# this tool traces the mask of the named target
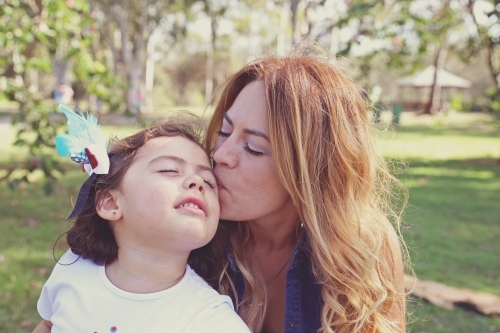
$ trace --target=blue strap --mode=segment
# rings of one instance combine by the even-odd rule
[[[95,179],[96,179],[97,175],[96,173],[92,173],[92,174],[83,184],[80,189],[76,203],[74,208],[72,212],[69,216],[68,219],[72,219],[78,216],[82,211],[87,201],[88,196]]]

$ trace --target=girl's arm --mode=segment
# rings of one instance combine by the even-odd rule
[[[50,333],[51,331],[52,324],[51,322],[46,320],[42,320],[33,331],[32,333]]]

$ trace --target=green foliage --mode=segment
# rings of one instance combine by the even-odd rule
[[[491,87],[486,91],[486,95],[488,98],[490,103],[489,106],[489,110],[495,114],[497,118],[500,118],[500,90],[496,87]]]
[[[29,158],[22,166],[16,165],[9,168],[4,178],[9,179],[9,185],[13,190],[21,182],[29,182],[37,177],[37,171],[41,171],[46,178],[44,188],[47,193],[51,193],[54,181],[64,171],[59,163],[53,158],[54,141],[57,129],[61,124],[51,119],[51,114],[54,107],[45,101],[37,99],[30,95],[30,91],[24,91],[25,95],[21,92],[16,92],[16,97],[20,102],[20,110],[24,110],[14,115],[13,121],[17,130],[16,135],[16,140],[12,145],[28,147],[29,153]]]
[[[458,111],[462,111],[464,110],[462,101],[463,97],[461,93],[456,93],[451,97],[450,102],[450,109]]]
[[[450,0],[440,1],[416,1],[412,0],[372,1],[357,0],[349,2],[349,9],[346,16],[339,23],[340,28],[345,25],[357,26],[357,33],[342,52],[342,55],[348,55],[353,48],[354,44],[362,43],[368,40],[376,42],[380,45],[356,58],[356,64],[359,69],[359,75],[358,80],[362,80],[370,74],[372,66],[383,67],[405,73],[411,73],[425,67],[442,44],[447,48],[456,49],[461,47],[468,36],[466,25],[466,14],[460,6],[450,6]],[[448,38],[450,34],[454,34],[454,39]],[[375,58],[384,60],[375,62]]]
[[[46,191],[50,192],[55,179],[63,170],[47,151],[54,148],[54,138],[57,133],[62,131],[62,122],[54,120],[52,114],[55,110],[55,104],[46,99],[52,96],[46,96],[36,88],[30,76],[34,72],[50,73],[53,69],[53,64],[73,64],[73,75],[88,93],[94,94],[105,101],[109,101],[112,107],[117,108],[121,102],[110,90],[120,86],[121,82],[113,79],[113,75],[104,64],[105,58],[103,53],[94,52],[98,47],[97,23],[86,1],[50,1],[46,0],[37,2],[13,0],[6,0],[0,8],[0,47],[6,55],[0,58],[0,82],[4,82],[5,94],[9,99],[18,103],[18,110],[12,119],[17,131],[15,145],[28,147],[29,155],[25,163],[11,167],[3,178],[8,180],[11,187],[15,188],[20,182],[28,182],[42,173],[46,178]]]

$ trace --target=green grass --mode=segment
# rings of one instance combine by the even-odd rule
[[[409,332],[414,333],[446,333],[451,332],[484,333],[496,333],[500,332],[500,321],[498,317],[494,318],[489,317],[478,314],[474,311],[460,308],[456,308],[453,310],[447,310],[443,308],[437,307],[418,299],[410,298],[408,308],[409,312],[412,312],[408,327]]]
[[[384,156],[397,162],[402,161],[406,164],[406,170],[400,177],[409,189],[410,197],[405,220],[404,236],[410,251],[413,267],[419,279],[439,281],[455,287],[468,288],[500,295],[500,261],[498,257],[500,250],[500,166],[500,134],[486,115],[454,113],[448,116],[428,117],[404,113],[401,122],[401,127],[394,131],[380,132],[379,146]],[[423,300],[409,302],[408,308],[412,314],[409,326],[410,332],[469,333],[481,333],[500,332],[500,317],[486,317],[466,309],[456,308],[451,311],[439,308]]]
[[[54,195],[50,196],[45,195],[38,183],[28,186],[21,186],[17,191],[9,191],[5,185],[0,187],[0,197],[2,218],[0,227],[0,332],[31,332],[36,324],[40,319],[36,311],[36,303],[42,286],[48,277],[54,264],[52,249],[58,237],[68,228],[68,223],[63,220],[71,210],[70,196],[74,198],[79,185],[85,177],[82,173],[74,171],[65,175],[56,186]],[[62,253],[64,246],[64,241],[55,250],[56,255]]]
[[[500,230],[499,225],[500,209],[499,205],[500,181],[500,168],[496,166],[477,166],[467,161],[445,161],[443,162],[412,162],[408,171],[412,178],[404,182],[410,187],[411,205],[407,212],[407,221],[410,226],[411,234],[407,237],[412,253],[413,264],[418,277],[438,281],[454,286],[476,289],[500,295],[500,283],[499,279],[500,265],[498,258],[500,251]]]
[[[500,158],[500,136],[487,115],[454,113],[447,116],[418,117],[403,112],[400,129],[380,133],[379,147],[388,159],[405,162],[407,167],[401,178],[410,191],[410,200],[406,215],[404,236],[410,249],[414,269],[419,279],[439,281],[456,287],[469,288],[500,295],[500,240],[500,165],[496,163]],[[49,275],[54,263],[52,247],[69,225],[64,219],[71,210],[71,198],[74,198],[86,175],[76,170],[65,174],[56,185],[54,196],[45,196],[41,184],[34,183],[11,193],[5,185],[0,185],[0,210],[2,217],[0,224],[0,332],[30,332],[40,319],[36,311],[36,303],[41,287]],[[451,311],[436,307],[422,300],[408,303],[412,315],[408,329],[416,333],[500,333],[500,317],[487,317],[459,307]],[[21,161],[27,152],[10,146],[15,131],[0,123],[0,173],[4,165]],[[105,132],[122,136],[135,132],[135,127],[106,127]],[[55,247],[56,255],[64,251],[65,244],[62,239]],[[72,165],[68,164],[67,170],[73,170]]]

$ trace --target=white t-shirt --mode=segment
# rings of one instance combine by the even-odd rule
[[[185,275],[177,284],[166,290],[148,294],[135,294],[121,290],[111,283],[105,273],[105,266],[99,266],[68,251],[58,262],[66,265],[57,264],[42,290],[37,307],[42,318],[53,322],[52,333],[84,332],[89,333],[126,333],[151,332],[194,333],[225,332],[229,333],[250,332],[248,328],[235,312],[230,298],[219,294],[212,288],[187,265]]]

